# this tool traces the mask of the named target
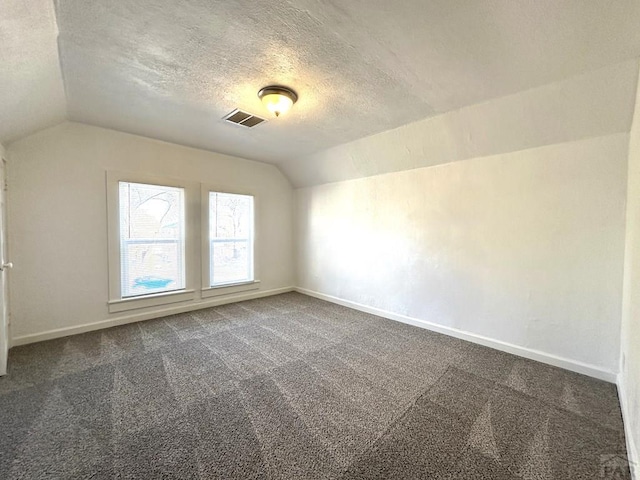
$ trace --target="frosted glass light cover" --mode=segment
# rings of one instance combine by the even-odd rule
[[[281,94],[274,93],[262,96],[262,101],[266,108],[271,112],[277,116],[285,113],[290,110],[293,104],[293,100],[286,96]]]

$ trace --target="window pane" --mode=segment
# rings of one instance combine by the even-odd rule
[[[184,189],[171,187],[124,182],[120,182],[120,245],[122,278],[121,283],[122,298],[175,290],[184,289]]]
[[[210,216],[209,220],[210,254],[210,286],[248,281],[253,280],[253,196],[213,192],[209,193],[209,206]]]

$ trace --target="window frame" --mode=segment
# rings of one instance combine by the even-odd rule
[[[107,207],[108,277],[108,305],[109,313],[115,313],[130,310],[193,300],[195,296],[195,287],[194,272],[197,276],[197,262],[196,257],[198,229],[198,184],[193,182],[132,172],[117,172],[111,171],[106,173]],[[122,297],[121,278],[119,186],[120,182],[127,182],[178,188],[184,189],[184,288],[166,292],[157,292],[144,295],[129,297]]]
[[[257,255],[258,231],[257,227],[259,215],[259,205],[258,196],[254,193],[241,188],[222,187],[210,184],[201,184],[200,200],[201,208],[201,270],[202,274],[201,293],[203,298],[232,294],[259,289],[260,282],[259,277],[259,260]],[[221,193],[250,196],[253,198],[253,220],[251,240],[251,257],[253,261],[253,280],[227,284],[211,286],[210,263],[211,250],[209,234],[210,226],[209,193]]]

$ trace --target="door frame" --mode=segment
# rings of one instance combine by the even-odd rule
[[[10,347],[10,324],[8,284],[8,276],[7,269],[3,267],[7,262],[8,249],[7,220],[7,208],[6,204],[7,194],[7,163],[3,148],[0,146],[0,376],[7,374],[8,355],[8,351]]]

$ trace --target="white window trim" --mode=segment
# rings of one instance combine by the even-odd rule
[[[201,294],[202,298],[206,298],[260,289],[259,270],[259,260],[256,247],[258,240],[259,198],[255,193],[238,188],[222,187],[210,184],[201,184],[201,195],[200,199],[201,205],[201,269],[202,275],[201,282]],[[252,254],[253,262],[253,281],[226,284],[217,286],[210,286],[210,272],[209,263],[210,259],[209,224],[209,192],[223,193],[253,196],[253,239],[252,243],[253,250]]]
[[[188,290],[184,289],[174,291],[157,293],[141,296],[124,298],[119,300],[110,300],[108,303],[110,313],[114,313],[126,311],[134,309],[143,308],[180,302],[193,300],[195,297],[195,291],[192,289]]]
[[[199,183],[163,177],[154,176],[142,173],[109,171],[106,175],[108,255],[109,296],[108,305],[109,313],[113,313],[154,306],[193,300],[195,296],[197,277],[197,255],[198,245],[197,241],[200,226],[198,220],[200,214],[198,197]],[[119,226],[119,182],[130,182],[184,188],[185,218],[185,288],[168,292],[152,293],[148,295],[122,298],[121,293],[121,272]]]
[[[201,294],[203,298],[206,298],[231,294],[232,294],[260,289],[260,280],[254,280],[252,281],[221,285],[213,287],[206,287],[201,289]]]

